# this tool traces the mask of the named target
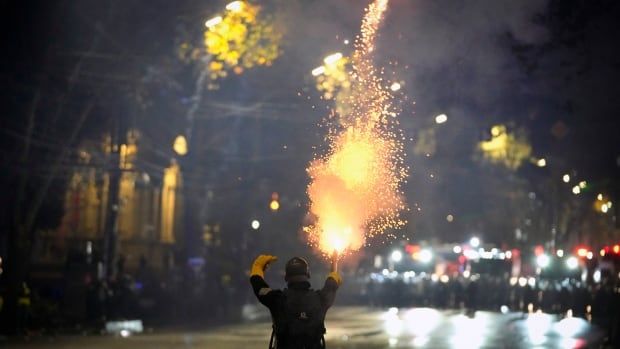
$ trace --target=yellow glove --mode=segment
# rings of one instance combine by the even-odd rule
[[[261,276],[259,277],[264,277],[264,271],[268,265],[268,264],[277,260],[278,259],[276,256],[268,255],[259,255],[255,260],[253,263],[251,270],[251,276],[256,275]]]
[[[339,287],[342,283],[342,279],[338,272],[333,271],[328,274],[328,278],[331,278],[334,279],[337,283]]]

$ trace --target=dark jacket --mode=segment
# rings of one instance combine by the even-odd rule
[[[253,275],[250,280],[254,293],[259,301],[269,309],[271,315],[278,344],[276,348],[281,349],[308,349],[321,348],[320,341],[323,333],[312,339],[298,337],[289,335],[289,331],[283,330],[290,321],[287,315],[287,309],[290,303],[290,298],[295,298],[309,304],[315,302],[318,307],[318,320],[324,332],[324,327],[323,322],[327,311],[333,304],[338,286],[337,282],[332,278],[327,278],[323,287],[321,290],[312,290],[309,282],[294,282],[288,283],[288,289],[280,290],[272,290],[261,276]]]

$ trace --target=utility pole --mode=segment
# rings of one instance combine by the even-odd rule
[[[118,227],[118,216],[121,205],[119,196],[120,182],[122,173],[121,154],[122,145],[127,136],[127,126],[120,116],[117,120],[116,130],[111,135],[110,153],[108,167],[109,180],[108,185],[108,195],[104,228],[103,251],[103,276],[105,280],[110,280],[115,276],[116,272],[115,263],[117,251]]]

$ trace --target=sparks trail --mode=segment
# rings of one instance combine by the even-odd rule
[[[328,120],[329,132],[326,138],[328,142],[328,151],[311,162],[307,170],[311,179],[307,191],[311,202],[310,211],[316,219],[313,225],[306,227],[310,243],[319,248],[327,257],[335,251],[340,255],[346,250],[356,250],[362,247],[367,237],[381,234],[389,228],[398,228],[405,223],[398,215],[405,207],[400,187],[407,177],[407,169],[403,162],[403,141],[391,95],[374,68],[372,53],[375,49],[375,41],[378,29],[388,4],[388,0],[375,0],[366,10],[361,29],[361,35],[356,38],[351,74],[352,93],[340,102],[347,106],[348,113]]]

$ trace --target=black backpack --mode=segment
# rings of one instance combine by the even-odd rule
[[[272,336],[270,342],[270,349],[275,348],[321,349],[325,348],[324,336],[325,332],[324,322],[325,314],[319,294],[313,290],[305,290],[283,289],[284,301],[280,310],[274,320]]]

